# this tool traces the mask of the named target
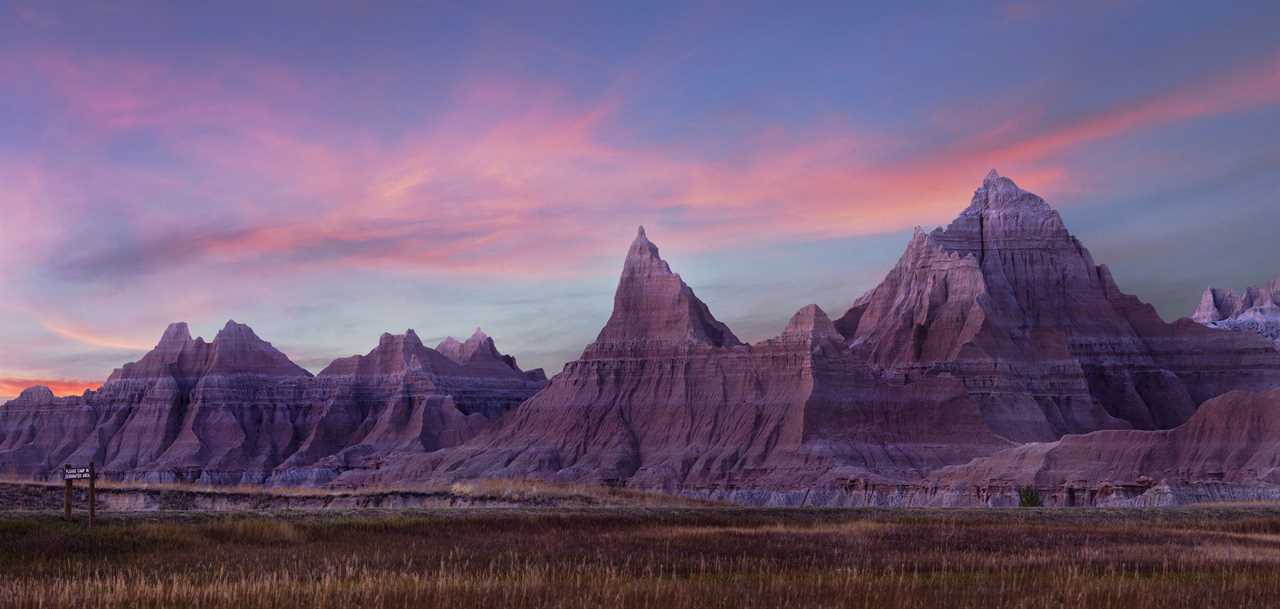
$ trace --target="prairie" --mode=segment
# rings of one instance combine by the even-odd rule
[[[1233,505],[1157,510],[1047,509],[966,510],[780,510],[698,507],[469,508],[408,511],[280,511],[257,513],[150,512],[106,515],[96,528],[65,522],[46,512],[0,513],[0,605],[19,607],[507,607],[518,608],[659,607],[664,609],[699,607],[1029,608],[1034,607],[1151,608],[1280,607],[1280,506]]]

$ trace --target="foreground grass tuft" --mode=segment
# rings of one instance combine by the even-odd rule
[[[160,514],[111,519],[93,530],[41,516],[0,517],[0,606],[59,608],[235,607],[256,608],[333,607],[691,608],[858,607],[896,609],[959,607],[1006,609],[1039,607],[1146,608],[1280,607],[1280,510],[1236,508],[1148,511],[1052,510],[963,511],[674,509],[637,508],[564,510],[450,510],[380,514],[291,513],[231,516]]]

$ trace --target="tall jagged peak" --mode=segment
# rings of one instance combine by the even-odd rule
[[[210,345],[211,349],[204,373],[240,374],[252,374],[282,376],[311,376],[268,342],[258,337],[248,325],[229,320]]]
[[[1012,208],[1052,213],[1052,209],[1044,199],[1019,187],[1012,179],[1000,175],[996,170],[992,169],[984,178],[980,187],[975,191],[968,211],[979,212],[990,210],[999,210]]]
[[[660,256],[659,248],[647,238],[645,230],[642,225],[638,230],[635,238],[629,249],[624,265],[623,275],[664,275],[673,274],[669,266]]]
[[[1000,175],[993,170],[974,193],[969,206],[947,226],[937,228],[928,235],[928,241],[960,256],[972,255],[982,263],[990,250],[1014,250],[1037,249],[1048,242],[1064,250],[1078,251],[1082,258],[1088,258],[1080,245],[1068,231],[1059,214],[1042,198],[1017,186],[1011,179]]]
[[[168,324],[156,348],[167,345],[184,345],[192,340],[188,324],[185,322],[176,322]]]
[[[257,338],[253,331],[248,325],[238,323],[232,319],[227,321],[223,328],[215,335],[215,340],[221,337],[250,337]]]
[[[688,342],[708,344],[716,346],[731,346],[742,344],[728,327],[714,318],[706,306],[660,256],[658,247],[650,241],[641,226],[629,249],[615,295],[613,313],[596,340],[597,345],[645,342],[684,343]]]

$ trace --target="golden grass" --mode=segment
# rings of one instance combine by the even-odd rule
[[[964,607],[1002,609],[1069,607],[1142,609],[1269,608],[1280,605],[1280,510],[1103,511],[1099,510],[880,511],[612,508],[577,510],[461,510],[373,515],[315,513],[261,516],[154,515],[116,519],[92,530],[37,516],[0,518],[0,606],[61,608],[188,607],[302,608],[319,607],[706,608],[845,607],[900,609]]]
[[[253,485],[215,485],[99,480],[96,486],[103,491],[193,493],[232,496],[312,498],[363,497],[398,493],[448,496],[458,499],[501,501],[517,503],[533,503],[576,502],[581,504],[676,506],[716,505],[712,502],[688,499],[660,493],[627,489],[611,489],[599,486],[516,479],[487,479],[445,484],[417,483],[372,485],[353,489],[345,488],[288,487]],[[62,488],[63,481],[41,481],[12,477],[0,476],[0,485],[19,485]],[[76,481],[76,488],[83,489],[88,485],[83,481]]]

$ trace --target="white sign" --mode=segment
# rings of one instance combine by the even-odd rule
[[[91,476],[91,469],[88,467],[78,467],[66,466],[64,469],[64,480],[68,480],[89,479]]]

